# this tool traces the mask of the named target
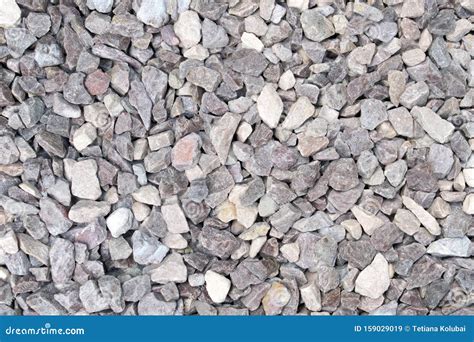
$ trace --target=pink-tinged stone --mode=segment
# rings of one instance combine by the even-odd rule
[[[183,171],[192,168],[198,160],[200,155],[201,139],[199,135],[195,133],[191,133],[178,141],[172,150],[171,157],[172,165],[179,171]]]
[[[105,93],[109,86],[110,80],[109,76],[101,70],[97,70],[92,73],[88,75],[85,81],[85,86],[90,94],[93,95],[100,95]]]

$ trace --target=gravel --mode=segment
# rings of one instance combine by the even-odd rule
[[[82,0],[62,2],[3,0],[0,10],[0,307],[2,314],[35,315],[472,315],[474,210],[474,6],[470,0],[427,2],[420,0],[355,2],[247,0],[224,1]]]

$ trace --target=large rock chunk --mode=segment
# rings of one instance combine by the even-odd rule
[[[355,292],[356,292],[364,296],[376,299],[383,295],[385,291],[389,288],[390,284],[389,270],[389,266],[387,260],[379,252],[375,257],[371,264],[361,271],[355,282]]]
[[[265,124],[271,128],[276,128],[279,122],[281,115],[283,111],[283,103],[279,95],[276,91],[273,85],[267,83],[263,88],[257,100],[257,107],[259,115],[262,120]]]
[[[151,281],[156,283],[165,284],[169,282],[181,283],[186,282],[187,278],[187,269],[184,263],[183,258],[179,253],[173,253],[166,257],[160,265],[151,272]]]
[[[12,164],[18,161],[20,156],[20,153],[11,136],[7,135],[3,136],[0,136],[0,165],[5,165]]]
[[[266,68],[268,64],[267,59],[259,52],[253,49],[241,49],[234,52],[229,60],[230,66],[234,71],[244,74],[252,76],[257,76],[261,75]]]
[[[96,200],[100,197],[102,193],[97,175],[98,168],[95,160],[91,159],[86,159],[75,163],[72,169],[71,176],[71,191],[74,196],[84,199],[92,200]]]
[[[58,284],[63,284],[68,281],[72,277],[75,267],[74,251],[74,247],[73,243],[67,240],[60,238],[56,238],[53,242],[50,249],[49,256],[50,263],[51,267],[51,275],[54,282]]]
[[[137,307],[138,315],[143,315],[147,316],[154,315],[173,315],[176,309],[176,302],[166,302],[158,299],[154,293],[149,293],[142,298],[139,302]]]
[[[262,304],[266,315],[276,315],[280,314],[284,307],[287,305],[291,298],[291,293],[283,284],[279,282],[275,282],[268,291],[266,295],[262,298]]]
[[[133,255],[134,260],[139,264],[144,265],[159,263],[164,259],[169,250],[169,248],[161,243],[156,237],[144,232],[138,230],[133,233],[132,237]]]
[[[42,221],[45,223],[46,227],[51,234],[55,236],[66,232],[72,227],[72,222],[68,219],[67,214],[67,210],[61,205],[55,201],[49,198],[42,198],[40,201],[40,208],[39,215]]]
[[[471,241],[467,236],[462,238],[445,238],[437,240],[431,243],[428,247],[426,252],[432,255],[442,257],[446,257],[450,256],[455,257],[469,257],[470,254],[469,251],[471,245]]]
[[[17,24],[21,17],[21,11],[15,0],[5,0],[0,8],[0,27],[5,28],[12,27]]]
[[[205,89],[206,91],[211,92],[215,91],[220,82],[221,82],[222,78],[220,73],[212,69],[208,68],[204,66],[198,66],[200,67],[192,68],[189,72],[186,77],[189,82],[197,86]]]
[[[189,231],[189,227],[185,216],[179,204],[175,203],[173,204],[167,204],[161,207],[161,211],[169,232],[174,233],[180,234],[181,233],[185,233]]]
[[[346,158],[333,162],[334,171],[330,174],[329,179],[329,186],[336,190],[341,191],[346,191],[351,189],[355,187],[359,184],[357,168],[355,162],[351,159]]]
[[[311,40],[318,42],[320,42],[330,37],[335,34],[335,32],[333,24],[321,14],[319,10],[315,9],[310,10],[303,11],[300,19],[303,30],[306,37]]]
[[[166,2],[164,1],[146,0],[142,0],[139,8],[137,12],[137,18],[142,22],[147,25],[152,26],[156,28],[159,28],[165,24],[168,19],[168,15],[166,9]]]
[[[197,133],[192,133],[177,141],[171,152],[171,162],[173,166],[179,171],[184,171],[193,167],[197,162],[200,156],[200,150],[202,142],[200,137]]]
[[[414,264],[412,268],[409,277],[405,280],[407,280],[407,285],[406,289],[409,290],[411,289],[425,286],[440,278],[447,269],[441,265],[441,263],[431,256],[426,255],[421,258]]]
[[[227,159],[228,154],[231,143],[235,132],[238,126],[241,119],[240,115],[232,113],[227,113],[216,121],[211,130],[209,136],[211,142],[214,147],[221,163],[224,165]]]
[[[110,204],[106,202],[95,201],[87,200],[80,200],[70,208],[68,216],[71,221],[78,223],[88,223],[94,221],[96,218],[106,216],[110,211]]]
[[[199,43],[201,39],[201,23],[198,14],[193,11],[189,10],[181,13],[178,18],[174,25],[174,30],[176,35],[179,39],[181,46],[186,49],[190,48]]]
[[[109,301],[102,293],[97,283],[97,281],[93,280],[89,280],[80,287],[79,292],[79,297],[85,310],[89,313],[93,313],[108,309],[109,309],[110,305],[109,306]]]
[[[210,270],[206,272],[205,277],[206,289],[212,301],[216,303],[220,303],[224,302],[230,289],[231,285],[231,281],[227,278],[216,272]]]
[[[361,110],[361,117],[360,119],[362,127],[369,130],[373,130],[374,129],[383,122],[387,120],[388,118],[387,112],[385,106],[382,101],[374,99],[368,99],[362,101]]]
[[[427,211],[412,199],[406,196],[402,196],[403,203],[417,218],[421,223],[431,234],[436,235],[441,235],[441,228],[439,224],[433,216]]]
[[[90,94],[89,94],[84,86],[84,82],[85,76],[83,73],[72,73],[69,77],[67,82],[64,87],[63,94],[65,100],[73,104],[81,105],[92,104],[93,100]]]
[[[282,124],[282,127],[286,129],[291,130],[295,129],[299,127],[309,118],[313,116],[315,108],[308,98],[308,97],[303,96],[298,98],[298,100],[291,106],[288,114]]]
[[[234,235],[227,231],[223,230],[219,230],[209,227],[204,227],[201,232],[199,237],[199,241],[202,246],[211,254],[219,257],[223,259],[227,258],[239,247],[240,243]]]
[[[109,215],[106,221],[107,226],[113,237],[117,238],[125,233],[132,227],[133,221],[133,214],[131,210],[127,208],[119,208]]]
[[[432,138],[436,141],[442,144],[448,142],[450,138],[454,131],[454,126],[449,122],[443,119],[429,108],[425,107],[420,107],[416,106],[412,109],[411,113],[415,119],[426,132]]]

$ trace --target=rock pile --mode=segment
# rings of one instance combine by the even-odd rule
[[[474,234],[474,4],[473,0],[376,0],[370,1],[276,0],[115,0],[2,0],[0,16],[0,314],[49,315],[103,314],[134,315],[363,315],[428,315],[473,314],[474,266],[472,238]]]

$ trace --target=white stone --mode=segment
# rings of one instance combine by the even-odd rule
[[[419,46],[422,51],[426,52],[431,45],[432,41],[432,36],[428,29],[427,28],[423,30],[420,36],[419,42]]]
[[[445,238],[437,240],[431,243],[427,248],[426,252],[435,256],[444,257],[450,256],[455,257],[469,257],[470,255],[469,251],[471,243],[469,238],[465,236],[466,237],[460,238]]]
[[[411,211],[401,208],[397,210],[397,211],[393,220],[393,223],[402,231],[407,234],[411,236],[419,232],[420,230],[420,222],[417,218]]]
[[[189,227],[185,216],[180,206],[176,203],[172,204],[168,204],[161,207],[161,211],[164,219],[167,225],[168,231],[172,233],[185,233],[189,231]]]
[[[460,3],[461,6],[466,9],[470,11],[470,12],[474,12],[474,4],[472,0],[461,0]]]
[[[71,177],[71,191],[74,196],[84,199],[95,200],[99,198],[102,194],[99,182],[97,175],[98,168],[95,160],[91,159],[88,159],[75,162],[72,168]]]
[[[231,285],[231,281],[222,275],[211,270],[208,270],[205,274],[206,289],[211,299],[214,303],[220,303],[224,302],[230,289]]]
[[[466,196],[463,202],[463,210],[466,214],[473,215],[474,215],[474,194],[471,193]]]
[[[244,32],[241,37],[242,44],[242,48],[244,48],[253,49],[257,51],[262,52],[264,48],[264,45],[260,40],[255,34],[251,33]]]
[[[282,127],[285,129],[291,130],[295,129],[299,127],[308,119],[313,116],[314,112],[315,112],[315,108],[307,97],[302,96],[291,106],[288,114],[282,124]]]
[[[258,209],[257,205],[252,205],[254,206],[236,206],[236,215],[237,221],[247,228],[251,227],[255,222],[258,214]]]
[[[425,107],[420,107],[416,106],[412,109],[411,113],[415,119],[421,126],[425,130],[428,135],[436,141],[442,144],[448,142],[450,138],[454,131],[454,126],[449,122],[443,119],[429,108]]]
[[[424,0],[404,0],[400,15],[400,17],[413,18],[421,17],[424,13],[425,9],[424,8]]]
[[[133,214],[131,210],[127,208],[119,208],[111,213],[108,217],[106,221],[107,227],[111,233],[111,234],[115,239],[127,232],[132,227],[133,221]]]
[[[382,254],[378,253],[375,257],[371,264],[361,271],[355,282],[355,292],[367,297],[375,299],[380,297],[389,288],[390,284],[389,269],[389,265],[387,261]]]
[[[362,227],[366,234],[371,235],[372,235],[374,231],[382,226],[383,226],[384,222],[383,220],[377,217],[366,212],[358,206],[354,206],[351,210],[351,211],[355,217]]]
[[[188,245],[188,243],[186,239],[180,234],[168,233],[163,239],[163,244],[165,244],[168,248],[173,249],[185,249]]]
[[[427,211],[412,199],[406,196],[402,196],[402,200],[405,207],[411,211],[417,218],[421,223],[431,234],[436,235],[441,235],[441,228],[435,218]]]
[[[85,124],[80,127],[74,132],[73,139],[73,144],[76,149],[76,150],[81,151],[91,144],[96,138],[97,137],[97,133],[96,129],[92,123],[86,122]]]
[[[251,134],[253,132],[252,127],[250,124],[244,121],[242,121],[239,126],[236,133],[237,135],[238,140],[241,142],[245,142],[247,139]]]
[[[121,113],[122,113],[124,109],[121,103],[121,99],[120,96],[114,93],[112,93],[105,96],[103,101],[106,108],[109,113],[112,117],[116,117]]]
[[[270,225],[268,223],[264,222],[260,222],[256,223],[239,235],[239,238],[245,241],[252,240],[253,240],[259,237],[266,236],[266,235],[270,229]]]
[[[197,287],[201,286],[205,284],[205,278],[204,274],[200,273],[195,273],[190,275],[189,274],[188,279],[189,285],[193,287]]]
[[[465,182],[469,187],[474,187],[474,168],[466,168],[464,169],[463,170],[463,174]]]
[[[310,283],[300,288],[300,293],[303,301],[305,305],[309,310],[314,311],[316,312],[321,310],[322,306],[321,305],[321,296],[320,291],[317,287],[314,282],[310,282]]]
[[[94,10],[94,9],[99,12],[104,13],[109,13],[112,9],[114,2],[114,0],[87,0],[87,5],[89,9]]]
[[[276,91],[273,85],[267,83],[263,88],[257,100],[257,109],[260,117],[265,124],[271,128],[276,128],[279,122],[281,115],[283,111],[283,103],[279,95]]]
[[[260,0],[259,5],[259,13],[262,19],[263,18],[265,20],[270,20],[271,17],[275,7],[275,0]]]
[[[140,7],[137,12],[137,18],[141,21],[146,24],[154,27],[159,28],[164,25],[167,20],[168,20],[168,16],[166,10],[166,1],[146,0],[142,0]]]
[[[288,90],[292,88],[295,85],[296,81],[293,72],[290,70],[286,70],[280,77],[280,79],[278,84],[280,89],[284,90]]]
[[[152,282],[161,284],[165,284],[169,282],[182,283],[186,282],[187,278],[187,269],[184,263],[183,258],[180,253],[172,253],[161,262],[159,266],[151,271],[151,278]]]
[[[356,240],[360,239],[362,235],[362,230],[361,226],[357,220],[349,219],[351,220],[346,220],[342,222],[341,223],[341,224],[352,237]]]
[[[231,221],[236,219],[237,217],[235,205],[231,202],[227,200],[222,203],[215,209],[217,218],[221,221],[227,223]]]
[[[295,242],[291,243],[289,243],[282,246],[280,249],[281,254],[290,262],[293,263],[297,262],[299,259],[300,250],[299,248],[299,244]]]
[[[18,242],[15,234],[12,230],[8,230],[4,235],[0,237],[0,249],[4,251],[5,253],[9,254],[13,254],[17,253],[19,249],[18,246]]]
[[[309,5],[309,0],[287,0],[287,6],[290,7],[299,9],[301,11],[307,10]]]
[[[263,246],[267,240],[268,239],[264,236],[252,240],[249,251],[249,257],[251,258],[255,258],[260,251]]]
[[[176,35],[180,41],[180,46],[187,49],[199,43],[201,39],[201,23],[198,14],[193,11],[189,10],[181,13],[178,18],[174,25],[174,30]]]
[[[15,0],[2,0],[0,8],[0,27],[5,28],[12,27],[16,25],[19,21],[21,17],[21,11]]]
[[[157,206],[161,205],[161,201],[159,192],[157,188],[155,186],[151,185],[146,185],[133,192],[132,195],[133,199],[141,203],[147,204],[150,205]]]
[[[426,57],[424,52],[421,49],[417,48],[418,49],[413,49],[406,51],[402,53],[402,59],[404,63],[408,66],[413,66],[419,64],[424,61]]]
[[[134,216],[137,221],[141,222],[145,220],[147,218],[151,211],[150,207],[142,203],[138,202],[134,202],[132,206],[132,211]]]
[[[169,130],[169,131],[164,132],[154,135],[152,135],[147,138],[150,149],[150,150],[155,151],[160,149],[164,147],[171,146],[174,140],[174,136],[173,132]]]
[[[202,61],[209,57],[209,53],[208,49],[203,47],[200,43],[190,48],[183,53],[183,56],[189,59],[193,59]]]

